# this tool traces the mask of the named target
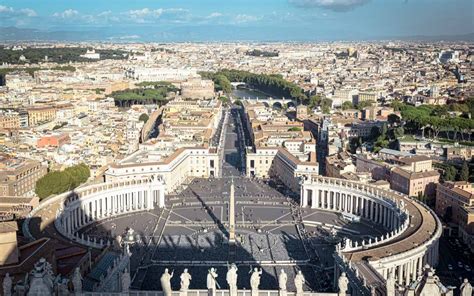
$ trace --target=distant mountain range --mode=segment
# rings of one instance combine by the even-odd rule
[[[143,28],[133,31],[132,29],[121,32],[112,31],[114,28],[101,28],[81,31],[65,30],[52,30],[50,31],[26,28],[8,27],[0,27],[0,42],[37,41],[116,41],[124,42],[135,41],[176,42],[239,41],[275,42],[276,41],[300,41],[304,42],[341,40],[354,41],[359,40],[353,37],[343,38],[318,38],[317,36],[309,34],[292,34],[289,29],[285,33],[285,29],[273,30],[273,35],[260,33],[250,27],[214,26],[195,26],[185,27],[163,28]],[[379,40],[435,41],[467,41],[474,42],[474,32],[469,34],[455,35],[421,36],[386,36],[362,38],[362,40],[374,41]],[[140,37],[140,29],[144,30],[141,35],[147,37]],[[292,36],[282,38],[281,35]],[[228,35],[230,31],[233,35]]]

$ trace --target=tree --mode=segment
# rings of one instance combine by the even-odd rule
[[[322,98],[320,95],[314,95],[309,98],[308,108],[313,109],[318,106],[320,105]]]
[[[370,134],[370,138],[374,140],[378,138],[381,135],[379,127],[375,126],[374,125],[371,129]]]
[[[51,195],[58,194],[71,190],[75,188],[81,184],[87,181],[90,176],[90,170],[84,163],[78,165],[66,168],[64,171],[53,171],[48,173],[37,181],[35,189],[35,192],[41,200]]]
[[[219,99],[223,104],[228,104],[230,101],[228,97],[224,96],[220,96]]]
[[[464,161],[461,169],[460,176],[460,181],[468,181],[469,179],[469,167],[467,162],[465,161]]]
[[[225,76],[221,74],[220,75],[216,75],[215,79],[214,77],[215,88],[217,91],[221,90],[225,93],[229,93],[232,91],[232,87],[230,82],[228,78]]]
[[[145,123],[148,121],[149,117],[147,114],[144,113],[140,115],[139,120],[140,121],[144,122]]]
[[[394,134],[395,138],[399,138],[403,136],[404,134],[404,128],[402,127],[398,127],[394,129]]]
[[[365,108],[373,106],[375,103],[375,102],[370,100],[368,101],[364,101],[360,102],[357,104],[357,108],[360,110],[365,109]]]
[[[398,124],[402,121],[401,120],[399,116],[395,114],[389,114],[387,118],[388,121],[391,125]]]
[[[342,107],[342,111],[343,110],[353,109],[354,108],[354,104],[353,106],[352,102],[348,101],[347,101],[343,102],[343,103],[341,107]]]
[[[455,167],[451,165],[450,165],[445,169],[444,176],[444,180],[447,181],[454,181],[456,177],[457,171]]]
[[[301,131],[301,128],[299,127],[292,127],[287,130],[289,131]]]
[[[391,103],[391,107],[395,110],[393,111],[401,111],[402,107],[403,109],[404,103],[400,101],[394,101]]]

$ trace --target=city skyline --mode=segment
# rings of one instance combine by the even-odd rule
[[[139,41],[176,42],[189,41],[320,41],[347,40],[418,39],[472,40],[473,14],[472,2],[468,0],[456,0],[452,1],[402,0],[391,1],[381,0],[281,0],[252,2],[245,0],[222,3],[214,0],[196,1],[135,1],[131,3],[124,1],[80,1],[17,1],[5,0],[0,2],[0,38],[6,40],[78,40]]]

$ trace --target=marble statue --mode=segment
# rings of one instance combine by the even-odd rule
[[[78,295],[82,293],[82,275],[81,277],[80,269],[77,267],[76,267],[73,275],[72,280],[74,291],[75,294]]]
[[[296,296],[302,296],[304,291],[303,292],[303,288],[305,281],[305,279],[301,271],[302,270],[299,270],[295,277],[294,282],[296,289]]]
[[[122,293],[128,293],[130,288],[131,283],[131,279],[130,274],[127,269],[125,269],[121,276],[121,283]]]
[[[12,294],[12,279],[9,274],[10,273],[6,273],[4,278],[3,281],[3,295],[6,296],[11,296]]]
[[[461,286],[460,285],[461,296],[472,296],[473,291],[473,287],[472,286],[469,282],[468,279],[464,279],[464,280]]]
[[[207,283],[208,295],[211,296],[215,296],[216,294],[217,282],[216,277],[217,279],[218,275],[215,268],[211,268],[208,273],[207,278]]]
[[[171,282],[170,282],[172,277],[174,273],[172,271],[170,275],[168,268],[165,268],[165,270],[160,279],[162,290],[165,296],[171,296],[172,294]]]
[[[339,296],[344,296],[347,294],[348,286],[348,279],[345,272],[342,272],[338,280]]]
[[[192,276],[189,273],[187,268],[185,268],[183,272],[180,276],[180,281],[181,279],[180,286],[180,291],[185,292],[187,292],[189,288],[190,282],[192,280]]]
[[[57,285],[58,295],[61,296],[69,296],[68,284],[68,280],[66,279],[58,279]]]
[[[279,289],[279,296],[286,296],[287,294],[287,275],[284,270],[285,269],[281,269],[281,271],[278,277]]]
[[[394,272],[389,272],[388,275],[386,282],[386,286],[387,296],[395,296],[395,281]]]
[[[234,264],[232,264],[229,268],[227,273],[226,276],[226,280],[229,286],[229,295],[232,296],[237,296],[237,271],[238,269],[236,265]]]
[[[262,269],[259,270],[259,269],[255,267],[253,270],[250,280],[251,291],[251,295],[254,296],[258,296],[259,291],[260,279],[263,272],[262,273]]]
[[[29,284],[28,296],[48,296],[53,295],[53,285],[50,273],[48,269],[47,263],[45,259],[41,258],[35,265],[33,270],[30,275],[32,275],[30,279]]]

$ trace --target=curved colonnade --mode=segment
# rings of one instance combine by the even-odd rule
[[[390,276],[394,276],[399,285],[407,285],[416,278],[426,264],[434,266],[438,263],[438,241],[441,234],[441,223],[434,213],[427,207],[399,193],[345,180],[318,176],[312,177],[301,184],[301,206],[342,213],[349,220],[363,220],[380,225],[388,231],[385,235],[360,242],[347,239],[336,247],[337,255],[336,262],[345,262],[353,269],[357,269],[358,263],[368,263],[373,274],[384,281]],[[98,241],[77,233],[81,228],[98,221],[120,215],[154,209],[155,206],[164,207],[166,186],[160,177],[153,180],[148,179],[96,184],[80,187],[73,191],[54,196],[42,202],[26,219],[30,221],[40,210],[44,210],[53,204],[57,205],[54,220],[56,230],[66,238],[89,247],[102,248],[111,241]],[[367,282],[369,275],[365,275],[363,270],[353,271],[363,282]],[[28,221],[22,225],[24,233],[32,239]],[[342,271],[344,264],[338,264]]]
[[[424,205],[400,193],[346,180],[318,176],[314,176],[310,179],[304,181],[301,187],[301,206],[342,213],[345,217],[367,221],[384,227],[388,232],[384,235],[360,242],[353,242],[348,239],[336,246],[337,253],[342,262],[348,262],[352,268],[356,268],[358,262],[368,263],[374,274],[385,281],[389,276],[393,276],[399,285],[408,285],[415,280],[426,264],[436,266],[438,262],[438,241],[441,235],[441,223],[433,211]],[[355,272],[364,282],[368,282],[373,275],[364,274],[364,270],[359,270]]]
[[[75,190],[54,196],[44,201],[33,211],[29,215],[23,229],[28,237],[33,238],[29,229],[29,222],[37,213],[53,204],[59,205],[55,215],[54,224],[57,231],[65,237],[71,240],[84,245],[95,248],[101,248],[110,243],[110,241],[99,241],[93,238],[78,234],[78,230],[84,227],[103,219],[130,213],[154,209],[156,207],[164,207],[165,203],[165,185],[159,177],[152,180],[148,179],[96,184],[78,188]]]

